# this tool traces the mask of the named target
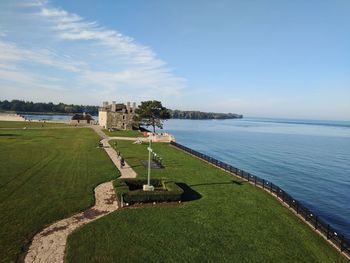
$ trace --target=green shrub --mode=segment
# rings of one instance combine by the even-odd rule
[[[143,179],[119,179],[114,182],[118,200],[121,201],[121,196],[123,196],[123,201],[129,203],[161,202],[180,201],[183,193],[183,189],[174,182],[163,178],[164,179],[151,179],[151,185],[155,186],[155,191],[143,191],[143,185],[147,184],[147,180]]]

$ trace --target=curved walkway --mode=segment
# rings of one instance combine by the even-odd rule
[[[120,158],[118,158],[117,154],[113,147],[110,146],[109,141],[112,138],[104,138],[106,139],[102,139],[101,141],[106,152],[114,164],[119,170],[121,173],[121,178],[135,178],[137,175],[135,171],[125,162],[124,161],[125,164],[123,168],[121,168],[120,163]]]
[[[118,205],[112,181],[99,184],[95,189],[95,205],[87,210],[83,212],[74,215],[68,218],[59,221],[47,227],[37,234],[34,237],[25,258],[24,262],[29,263],[60,263],[64,262],[65,249],[68,235],[79,227],[91,222],[108,214],[118,209]],[[108,143],[109,139],[103,132],[99,132],[94,129],[103,139],[102,141],[105,151],[119,170],[121,174],[121,178],[133,178],[137,175],[131,167],[125,163],[124,169],[120,169],[120,161],[115,150]]]
[[[64,254],[68,235],[79,227],[93,221],[118,209],[118,205],[115,197],[115,193],[112,182],[107,182],[101,184],[95,188],[95,198],[96,202],[93,207],[83,212],[74,215],[68,218],[59,221],[47,227],[35,236],[25,258],[25,262],[41,263],[42,262],[64,262]]]

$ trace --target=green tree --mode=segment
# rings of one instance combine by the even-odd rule
[[[157,127],[161,129],[163,128],[163,121],[170,118],[170,114],[168,109],[162,106],[161,102],[153,100],[154,101],[147,101],[141,102],[141,104],[136,111],[135,111],[139,118],[140,122],[140,124],[145,126],[147,127],[152,126],[153,128],[153,132],[155,132],[155,128]]]

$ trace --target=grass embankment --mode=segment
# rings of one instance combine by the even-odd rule
[[[100,183],[116,178],[117,174],[115,168],[103,149],[96,148],[99,138],[91,129],[49,129],[17,130],[0,130],[0,262],[15,262],[17,256],[25,244],[30,241],[34,234],[48,224],[90,207],[94,202],[93,188]],[[0,122],[1,127],[7,126],[6,123]]]
[[[346,262],[345,258],[283,206],[273,197],[265,192],[201,161],[166,144],[153,144],[154,150],[164,158],[165,169],[159,170],[152,170],[153,177],[164,177],[185,183],[194,191],[188,191],[185,197],[188,201],[178,205],[167,205],[149,206],[142,208],[127,208],[119,210],[79,229],[68,237],[67,262],[231,262]],[[138,145],[124,141],[118,141],[119,149],[126,160],[142,178],[146,177],[147,171],[139,162],[148,158],[146,144]]]
[[[61,127],[70,127],[70,126],[64,123],[60,123],[40,122],[18,121],[20,122],[14,121],[0,121],[0,128],[9,128],[22,129],[26,127],[27,128],[42,128]]]
[[[108,131],[108,129],[103,129],[103,132],[107,135],[111,137],[135,137],[135,138],[139,137],[143,137],[143,135],[140,131],[136,130],[122,130]]]

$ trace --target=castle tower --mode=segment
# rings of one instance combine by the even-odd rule
[[[116,103],[116,101],[112,101],[111,104],[108,104],[108,101],[104,101],[99,109],[99,125],[107,129],[110,129],[131,130],[135,123],[133,116],[136,108],[136,104],[137,103],[133,102],[132,107],[130,101],[125,104],[120,103]]]
[[[131,113],[130,112],[131,103],[129,102],[127,102],[127,107],[126,105],[127,111],[127,113]]]

